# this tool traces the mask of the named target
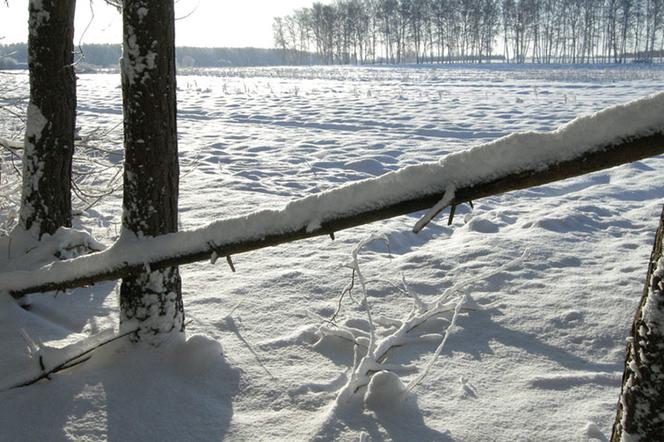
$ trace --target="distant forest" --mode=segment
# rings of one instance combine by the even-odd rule
[[[213,48],[179,47],[176,51],[176,62],[179,67],[189,68],[194,67],[234,67],[283,65],[285,61],[283,51],[279,49],[239,48]],[[122,52],[121,44],[87,44],[77,48],[77,60],[79,71],[96,68],[117,68]],[[24,42],[18,44],[0,45],[0,69],[27,68],[27,46]],[[317,61],[314,55],[310,54],[306,57],[297,56],[297,60]]]
[[[664,45],[664,0],[337,0],[331,3],[314,2],[312,7],[295,10],[291,15],[275,18],[273,25],[275,46],[281,49],[291,63],[302,63],[309,52],[313,52],[326,64],[374,63],[378,62],[401,63],[481,62],[497,58],[512,63],[613,63],[662,61]]]
[[[184,68],[199,67],[230,67],[320,64],[427,63],[478,63],[496,61],[511,63],[591,63],[662,62],[664,57],[664,0],[335,0],[327,3],[316,2],[309,8],[297,9],[290,15],[273,19],[274,49],[242,48],[209,48],[181,47],[176,50],[177,65]],[[78,48],[78,68],[82,71],[89,67],[116,68],[121,55],[121,46],[117,44],[88,44]],[[0,69],[26,68],[27,48],[25,44],[0,45]]]

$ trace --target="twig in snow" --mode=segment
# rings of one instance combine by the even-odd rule
[[[232,314],[239,308],[242,303],[242,301],[241,301],[239,302],[238,302],[224,318],[224,319],[231,318]]]
[[[29,354],[32,359],[37,358],[40,368],[42,372],[46,369],[45,368],[43,360],[43,356],[41,353],[41,349],[39,345],[29,336],[25,329],[21,329],[20,333],[27,345]]]
[[[421,374],[419,375],[408,384],[405,391],[407,392],[411,391],[416,386],[425,378],[441,353],[448,338],[450,330],[454,327],[461,308],[466,301],[467,297],[463,295],[455,307],[454,312],[449,324],[446,328],[443,338],[434,353],[432,357],[425,367]]]
[[[430,319],[453,310],[449,303],[444,302],[443,295],[438,301],[433,303],[423,312],[418,312],[415,306],[408,317],[397,330],[377,342],[373,352],[368,352],[355,364],[349,381],[339,393],[337,397],[337,401],[342,401],[347,400],[363,388],[367,386],[373,374],[383,370],[394,371],[397,366],[390,364],[385,364],[388,354],[395,349],[413,342],[411,332]]]
[[[368,300],[368,292],[366,286],[366,281],[360,269],[358,257],[360,251],[368,244],[377,240],[382,240],[386,243],[390,243],[386,237],[373,234],[370,237],[360,242],[351,252],[352,260],[350,265],[357,275],[363,295],[361,304],[364,308],[367,316],[370,332],[370,336],[368,354],[373,354],[376,340],[375,333],[375,328],[372,317],[371,310]]]
[[[381,371],[394,371],[402,366],[384,363],[390,352],[395,349],[412,343],[417,339],[412,336],[413,331],[431,319],[452,312],[444,334],[437,336],[442,339],[435,352],[421,374],[411,381],[405,391],[411,391],[430,371],[443,349],[460,313],[466,309],[462,307],[466,304],[467,296],[463,294],[455,301],[450,301],[451,296],[477,281],[486,279],[523,260],[528,253],[527,249],[521,256],[504,264],[496,269],[485,272],[467,281],[458,283],[446,289],[437,301],[427,305],[417,297],[413,296],[413,307],[407,318],[403,320],[398,328],[387,336],[369,346],[365,354],[361,356],[359,347],[355,345],[355,358],[351,375],[346,385],[340,390],[336,399],[338,403],[349,399],[359,391],[368,385],[373,375]],[[374,336],[373,322],[370,322],[370,336]],[[349,340],[357,341],[356,337],[351,333]],[[341,332],[329,334],[346,334],[350,330],[345,330]],[[425,335],[425,340],[430,340],[433,335]],[[403,279],[405,291],[408,292],[404,277]],[[418,336],[417,340],[424,339]]]
[[[95,346],[79,354],[72,357],[48,370],[42,369],[41,373],[33,378],[8,388],[3,391],[25,387],[34,384],[43,379],[50,379],[51,375],[69,368],[84,362],[90,358],[92,353],[101,347],[127,336],[138,331],[138,328],[121,334],[102,342]],[[43,360],[42,358],[41,363],[43,368]]]
[[[422,300],[415,292],[411,292],[408,287],[406,280],[405,275],[402,271],[401,277],[402,275],[402,281],[403,289],[405,293],[406,294],[412,298],[415,304],[420,311],[422,311],[426,310],[426,305]]]
[[[355,280],[355,269],[352,269],[351,281],[344,289],[339,297],[337,309],[330,319],[327,321],[334,323],[337,317],[341,310],[343,300],[346,294],[352,297],[352,289],[354,288]]]

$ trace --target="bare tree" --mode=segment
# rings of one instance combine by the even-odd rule
[[[273,40],[276,47],[280,49],[282,53],[281,55],[284,62],[288,62],[288,45],[287,41],[286,34],[283,17],[275,17],[273,20]]]
[[[177,231],[178,185],[179,173],[176,122],[176,94],[174,24],[174,1],[170,0],[155,2],[148,0],[123,0],[123,45],[122,78],[125,143],[125,159],[123,213],[123,238],[153,236]],[[148,265],[141,274],[123,279],[120,291],[121,331],[139,328],[133,336],[134,341],[142,340],[157,344],[170,331],[184,331],[184,313],[181,292],[181,281],[177,267],[169,267],[151,272]]]
[[[662,28],[664,11],[664,0],[647,0],[646,7],[647,28],[646,39],[646,44],[645,51],[649,61],[653,61],[655,57],[655,48],[657,32]]]
[[[283,28],[283,32],[275,36],[276,47],[289,46],[290,50],[307,51],[311,44],[315,46],[319,57],[326,63],[368,63],[382,59],[394,63],[422,62],[428,53],[430,60],[449,61],[482,62],[495,54],[497,36],[502,33],[503,59],[508,62],[551,62],[584,63],[601,61],[625,62],[628,56],[638,61],[652,61],[657,53],[655,48],[664,46],[664,0],[337,0],[331,4],[314,3],[311,8],[303,8],[280,20],[275,29]],[[298,53],[293,62],[301,60],[302,54]]]

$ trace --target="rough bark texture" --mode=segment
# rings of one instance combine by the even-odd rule
[[[52,234],[61,226],[71,226],[71,174],[74,145],[76,102],[76,82],[73,64],[74,50],[73,44],[75,0],[30,0],[29,5],[28,61],[30,77],[30,92],[23,163],[23,184],[19,226],[35,232],[40,239],[43,234]]]
[[[124,0],[123,7],[124,43],[123,47],[122,76],[124,113],[125,158],[123,213],[123,235],[154,236],[177,231],[178,178],[179,174],[176,122],[176,91],[173,1]],[[138,340],[144,338],[150,342],[158,342],[159,336],[174,330],[184,330],[184,317],[181,293],[181,282],[177,267],[168,267],[154,271],[146,268],[144,273],[123,279],[120,292],[121,330],[139,329],[133,339]]]
[[[664,261],[662,250],[664,231],[664,211],[663,209],[647,274],[643,295],[635,316],[627,346],[621,394],[611,440],[615,442],[622,441],[657,441],[664,440]]]

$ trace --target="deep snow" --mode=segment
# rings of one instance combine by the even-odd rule
[[[111,439],[116,440],[274,440],[328,439],[464,440],[599,440],[608,435],[618,397],[626,331],[639,299],[664,190],[661,176],[662,158],[653,159],[542,187],[477,201],[473,211],[461,207],[452,228],[437,220],[418,235],[409,232],[421,213],[341,232],[335,240],[309,240],[234,257],[238,273],[203,262],[182,269],[189,341],[167,343],[152,355],[114,343],[86,363],[33,386],[0,393],[0,429],[7,440]],[[181,154],[182,158],[181,227],[191,229],[225,217],[282,205],[289,200],[441,156],[520,130],[548,131],[580,115],[660,91],[664,73],[661,68],[611,68],[505,69],[435,69],[359,68],[227,70],[179,78]],[[347,382],[353,362],[353,345],[345,338],[316,332],[337,309],[339,296],[351,276],[346,264],[355,245],[372,232],[389,238],[389,252],[381,242],[371,242],[357,258],[367,282],[368,301],[381,338],[391,333],[410,311],[414,300],[401,287],[403,273],[409,291],[429,303],[455,284],[469,299],[431,372],[403,399],[381,408],[376,388],[398,391],[421,373],[449,325],[449,317],[428,321],[412,342],[391,352],[387,362],[402,366],[397,375],[376,377],[367,410],[359,403],[336,407],[337,394]],[[4,298],[0,307],[0,374],[3,383],[38,363],[28,355],[26,333],[51,361],[62,347],[68,352],[117,324],[117,303],[112,283],[64,294],[35,297],[29,313]],[[99,126],[110,128],[120,122],[119,79],[115,75],[80,75],[80,120],[84,131]],[[78,224],[107,245],[118,236],[120,201],[118,194],[85,213]],[[346,295],[337,321],[359,337],[369,332],[365,311]],[[26,78],[0,74],[0,81],[15,83]],[[120,146],[121,136],[117,131],[107,147]]]
[[[162,259],[208,250],[210,243],[219,246],[261,239],[268,236],[303,230],[313,232],[323,224],[334,220],[444,191],[444,197],[416,223],[413,231],[417,233],[432,220],[435,215],[451,204],[456,188],[471,187],[509,175],[527,171],[544,170],[559,163],[573,160],[586,154],[599,151],[622,141],[664,132],[664,93],[659,93],[624,104],[613,106],[587,116],[581,116],[551,132],[520,132],[468,149],[448,154],[436,161],[408,166],[372,179],[367,179],[290,201],[282,209],[256,211],[244,216],[225,218],[198,229],[166,235],[156,238],[141,238],[124,229],[121,238],[104,253],[81,256],[72,261],[50,263],[42,268],[3,272],[0,291],[18,291],[33,285],[86,278],[105,271],[113,271],[127,265],[144,265],[149,272],[150,264]],[[13,234],[0,243],[0,247],[8,250],[13,262],[16,254],[6,242],[16,241]],[[217,256],[213,253],[211,260],[213,264]]]

